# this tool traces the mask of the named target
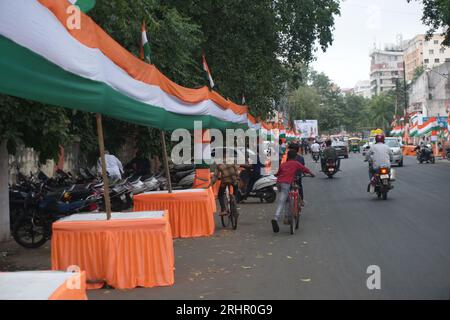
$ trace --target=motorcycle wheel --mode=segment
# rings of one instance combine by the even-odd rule
[[[34,226],[32,221],[32,217],[28,215],[24,215],[18,219],[13,229],[12,235],[15,241],[21,246],[28,249],[36,249],[44,245],[47,241],[46,231],[44,226]]]
[[[386,192],[385,191],[382,195],[382,199],[385,201],[386,201],[388,197],[388,193]]]
[[[276,193],[272,188],[271,190],[266,193],[268,193],[264,199],[267,203],[271,203],[270,204],[275,202],[276,201],[276,197],[277,197]]]

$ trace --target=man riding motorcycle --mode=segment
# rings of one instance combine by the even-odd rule
[[[366,161],[369,161],[369,176],[371,181],[373,176],[380,168],[386,168],[391,169],[391,163],[393,160],[393,153],[389,146],[385,144],[385,135],[377,135],[375,138],[375,144],[371,147],[366,156]],[[370,189],[370,183],[369,186]]]
[[[326,144],[326,148],[323,150],[322,155],[321,161],[322,167],[322,171],[325,172],[327,162],[331,160],[335,162],[336,163],[336,167],[339,171],[340,165],[340,161],[336,151],[332,146],[332,141],[327,139]]]

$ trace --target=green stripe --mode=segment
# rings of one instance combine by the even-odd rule
[[[95,6],[96,2],[95,0],[79,0],[74,4],[78,6],[79,6],[80,10],[85,13],[86,13],[92,9]]]
[[[222,129],[235,128],[245,128],[246,125],[224,121],[211,116],[195,116],[181,115],[169,112],[164,109],[139,102],[116,91],[104,83],[83,78],[66,71],[31,51],[19,45],[0,35],[0,93],[19,97],[57,106],[89,112],[100,113],[116,119],[140,125],[167,130],[173,130],[181,128],[194,130],[194,121],[202,121],[204,129],[211,128]]]
[[[148,63],[151,63],[151,52],[149,43],[147,42],[143,47],[144,51],[144,55],[145,59]]]

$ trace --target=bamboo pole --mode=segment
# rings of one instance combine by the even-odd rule
[[[173,193],[171,181],[169,166],[168,160],[166,143],[165,138],[165,133],[162,129],[161,132],[161,141],[163,149],[163,158],[165,169],[166,176],[168,184],[168,190],[170,194]]]
[[[96,115],[97,125],[98,141],[99,145],[101,162],[102,172],[102,176],[104,184],[104,197],[107,220],[111,220],[111,207],[109,189],[109,180],[107,175],[106,166],[105,154],[104,139],[103,133],[102,118],[101,114],[97,113]]]

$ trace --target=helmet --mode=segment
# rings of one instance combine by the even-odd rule
[[[385,141],[385,136],[380,134],[381,135],[376,135],[375,139],[376,143],[384,143]]]

